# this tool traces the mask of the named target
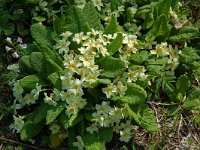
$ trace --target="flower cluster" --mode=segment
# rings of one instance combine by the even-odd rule
[[[156,45],[155,49],[150,51],[152,55],[156,55],[158,57],[164,57],[168,56],[169,58],[168,63],[170,67],[172,70],[176,69],[179,63],[179,55],[181,52],[182,51],[178,51],[177,47],[173,48],[170,44],[168,47],[168,45],[165,41],[164,43],[158,44]]]
[[[91,126],[87,127],[86,130],[92,134],[93,132],[97,132],[99,128],[104,127],[113,127],[113,131],[120,134],[120,140],[126,142],[128,142],[132,136],[131,130],[132,132],[133,127],[131,124],[131,120],[128,119],[128,113],[126,108],[124,107],[120,108],[115,106],[113,107],[111,107],[109,103],[104,101],[103,101],[101,105],[98,104],[97,103],[95,107],[96,111],[92,115],[94,118],[95,123],[91,124]],[[126,122],[124,124],[122,120],[126,120]]]
[[[107,87],[106,87],[102,89],[103,93],[105,93],[107,98],[111,98],[111,96],[114,96],[118,94],[122,97],[125,93],[125,92],[127,89],[128,88],[124,85],[123,84],[120,80],[115,86],[113,83],[108,84]]]
[[[15,100],[19,102],[19,105],[16,106],[20,106],[20,108],[24,106],[25,105],[30,105],[35,104],[37,99],[38,99],[39,95],[40,92],[42,91],[41,86],[40,84],[39,86],[37,82],[36,87],[36,88],[31,90],[31,92],[29,93],[27,93],[24,95],[23,96],[24,90],[20,84],[19,79],[18,81],[14,83],[13,92],[13,94],[15,98]]]
[[[25,121],[23,120],[24,118],[24,116],[20,116],[16,117],[18,116],[13,116],[14,120],[14,124],[13,122],[9,127],[11,130],[12,128],[14,133],[16,130],[17,134],[18,132],[19,134],[22,129],[24,125]]]
[[[19,58],[19,56],[17,52],[18,47],[19,48],[26,49],[27,48],[27,44],[24,44],[22,39],[23,38],[19,37],[15,40],[16,39],[13,40],[9,37],[8,37],[4,40],[7,42],[8,46],[5,46],[5,49],[7,53],[11,53],[14,59],[15,58]]]

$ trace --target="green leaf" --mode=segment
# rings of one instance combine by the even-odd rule
[[[186,64],[190,64],[197,60],[199,60],[200,58],[197,53],[197,51],[190,47],[187,47],[183,49],[181,54],[180,55],[180,62]]]
[[[191,99],[189,100],[194,99],[200,99],[200,88],[198,87],[193,87],[188,93],[187,99]]]
[[[32,54],[31,52],[30,59],[30,63],[32,67],[32,69],[38,73],[38,75],[40,75],[46,77],[46,72],[45,67],[46,69],[45,65],[45,61],[41,52],[33,52]]]
[[[31,33],[33,38],[38,44],[42,45],[46,45],[50,47],[51,47],[53,43],[53,39],[52,39],[50,30],[48,29],[44,26],[40,24],[33,24],[31,27]]]
[[[149,52],[143,50],[141,51],[140,51],[135,54],[134,54],[130,57],[130,61],[134,62],[134,64],[136,64],[140,65],[144,62],[147,61],[150,55]]]
[[[45,119],[47,115],[47,112],[50,107],[51,106],[46,103],[41,103],[33,112],[30,116],[27,117],[28,122],[27,120],[27,122],[38,123]]]
[[[168,116],[174,116],[178,114],[178,112],[179,114],[181,109],[179,105],[175,105],[170,107],[169,107],[167,111]]]
[[[116,58],[109,56],[105,57],[103,57],[97,60],[97,64],[98,64],[100,69],[102,69],[101,77],[102,76],[104,76],[110,78],[115,78],[117,76],[122,74],[126,68],[125,69],[124,62],[119,59],[120,58]]]
[[[30,140],[31,139],[37,135],[41,130],[44,125],[44,122],[34,123],[30,122],[26,122],[21,131],[20,136],[21,140],[26,141]]]
[[[98,82],[103,84],[107,84],[111,83],[111,80],[107,79],[98,79]]]
[[[38,82],[39,85],[46,86],[45,80],[44,82],[39,76],[35,75],[28,75],[30,76],[25,76],[25,77],[19,80],[20,84],[23,88],[27,90],[31,90],[35,88],[35,87]]]
[[[48,48],[50,47],[45,46],[41,46],[42,51],[41,51],[43,55],[44,58],[53,65],[54,65],[56,71],[60,70],[58,71],[62,70],[63,67],[63,63],[61,58],[57,52],[52,49]]]
[[[1,24],[0,28],[0,32],[1,30],[6,34],[4,35],[8,35],[7,36],[12,34],[13,33],[15,28],[14,29],[14,24],[10,23],[4,23],[2,24]]]
[[[154,23],[152,28],[149,32],[147,36],[152,37],[153,37],[153,36],[157,38],[157,40],[161,41],[165,41],[168,37],[170,33],[170,29],[168,24],[167,17],[165,15],[161,15],[161,17],[160,15]]]
[[[200,100],[198,99],[186,99],[188,100],[184,101],[183,106],[183,108],[187,110],[191,110],[197,108],[199,108],[200,110]]]
[[[172,0],[171,4],[172,10],[178,9],[177,8],[179,0]]]
[[[66,102],[58,102],[56,106],[52,106],[47,112],[46,120],[46,124],[49,124],[55,120],[60,113],[61,115],[61,112],[65,109],[66,105],[65,106]]]
[[[158,4],[159,5],[158,10],[158,16],[165,15],[166,15],[167,19],[168,18],[171,5],[172,1],[173,0],[160,0]]]
[[[64,31],[64,27],[66,26],[65,19],[66,19],[65,16],[60,16],[62,17],[56,17],[53,23],[53,27],[55,32],[59,35],[60,34]]]
[[[122,31],[122,29],[120,29],[120,27],[117,22],[117,20],[113,15],[110,22],[110,24],[105,28],[104,33],[105,34],[112,34]]]
[[[41,16],[36,16],[38,17],[33,17],[32,20],[34,20],[38,22],[42,22],[46,21],[46,18]]]
[[[82,10],[80,10],[74,6],[72,6],[68,9],[67,14],[68,12],[67,19],[66,24],[67,22],[66,30],[73,32],[71,33],[86,32],[90,31],[89,25],[88,24],[84,17],[83,13],[80,11]]]
[[[154,22],[157,17],[157,14],[155,18],[155,14],[154,16],[155,12],[157,12],[157,7],[154,5],[152,5],[152,7],[148,13],[144,23],[142,26],[143,29],[147,29],[151,28],[154,23]]]
[[[182,92],[180,93],[185,94],[186,91],[187,93],[187,89],[188,90],[190,86],[190,82],[189,77],[185,75],[181,75],[178,79],[176,83],[176,86],[179,92]]]
[[[70,117],[67,115],[66,114],[64,111],[63,114],[62,112],[59,119],[61,124],[62,124],[65,129],[69,129],[67,128],[72,127],[82,120],[83,120],[84,114],[82,113],[75,113],[70,116]]]
[[[2,31],[5,35],[9,35],[13,33],[15,28],[14,29],[14,24],[12,23],[11,22],[9,19],[13,19],[12,18],[9,12],[5,10],[1,9],[0,10],[0,34],[2,34]]]
[[[172,100],[176,100],[176,92],[175,88],[171,82],[170,84],[170,81],[163,80],[162,83],[162,89]]]
[[[85,6],[83,10],[83,14],[88,23],[89,27],[94,29],[97,30],[104,30],[103,25],[101,23],[99,15],[94,6],[93,2],[91,1],[89,1]]]
[[[107,49],[110,55],[112,55],[119,51],[119,50],[122,45],[123,37],[121,33],[119,33],[115,39],[110,43],[111,44],[107,46]]]
[[[68,135],[67,142],[69,150],[78,150],[78,148],[73,146],[73,143],[76,142],[77,142],[76,135],[77,137],[78,133],[77,129],[73,128],[69,128],[71,129],[68,129]]]
[[[153,132],[159,131],[158,130],[156,119],[152,111],[146,104],[133,105],[129,106],[127,103],[127,108],[129,115],[133,117],[136,122],[142,127],[148,131]]]
[[[21,72],[25,73],[29,72],[27,73],[33,74],[34,72],[30,63],[30,56],[26,56],[28,55],[21,57],[19,61],[19,67]]]
[[[83,136],[83,138],[82,138],[85,145],[85,149],[88,150],[102,150],[103,148],[103,144],[100,140],[98,133],[94,132],[93,134],[88,133],[87,131]]]
[[[178,42],[191,40],[199,36],[199,32],[198,28],[192,27],[184,27],[179,30],[181,31],[179,31],[173,35],[169,37],[170,42],[171,41]]]
[[[105,141],[107,143],[111,142],[111,141],[113,137],[113,132],[112,128],[108,128],[102,127],[104,128],[100,128],[98,131],[100,140],[103,141]]]
[[[51,81],[51,83],[55,86],[53,87],[59,90],[63,89],[62,88],[62,82],[60,78],[60,73],[59,72],[55,72],[51,74],[46,78]]]
[[[142,6],[137,9],[136,17],[138,18],[142,18],[144,20],[148,20],[148,16],[149,18],[151,14],[151,17],[153,20],[157,18],[158,17],[153,15],[155,14],[153,13],[155,9],[156,8],[157,8],[157,2],[155,3],[156,2],[151,2],[153,3],[147,4]]]
[[[125,103],[131,104],[135,104],[144,103],[147,97],[147,93],[146,92],[143,88],[138,85],[134,83],[127,83],[127,89],[124,96],[120,97],[121,96],[116,96],[111,99],[114,100],[119,100]]]
[[[112,0],[111,3],[111,11],[114,12],[112,11],[117,11],[119,6],[123,6],[123,4],[121,0]]]
[[[149,74],[158,76],[162,74],[163,74],[165,67],[166,66],[156,65],[149,65],[145,68],[148,70]]]
[[[41,49],[41,51],[43,56],[43,59],[40,61],[44,61],[44,63],[45,63],[43,67],[41,67],[42,70],[45,78],[52,74],[56,72],[59,74],[61,74],[63,71],[63,63],[59,55],[53,50],[46,46],[41,46],[42,51]]]

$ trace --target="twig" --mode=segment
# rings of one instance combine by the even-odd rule
[[[158,105],[169,106],[178,105],[178,103],[172,103],[170,104],[166,103],[154,102],[147,102],[150,104]]]
[[[112,149],[113,150],[122,142],[118,142]]]
[[[39,150],[44,150],[46,149],[42,149],[38,147],[33,146],[26,144],[16,141],[9,139],[1,137],[0,136],[0,140],[12,143],[19,145],[20,145],[34,149]]]
[[[179,123],[177,132],[179,141],[180,144],[180,130],[182,125],[183,117],[181,113],[180,123],[179,121]]]
[[[37,150],[51,150],[47,148],[36,147],[31,145],[25,144],[20,142],[5,138],[1,137],[0,136],[0,140],[8,142],[19,145],[21,145],[25,147]],[[53,149],[56,150],[67,150],[67,148],[55,148],[57,149]]]

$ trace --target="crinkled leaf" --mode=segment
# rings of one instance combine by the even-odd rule
[[[65,25],[66,27],[65,18],[66,20],[65,16],[60,16],[62,17],[56,17],[53,23],[53,26],[54,30],[57,34],[61,34],[64,30]]]
[[[110,55],[112,55],[119,51],[119,50],[122,45],[123,37],[121,33],[119,33],[115,39],[107,46],[107,49]]]
[[[67,14],[68,12],[66,23],[67,23],[66,30],[71,31],[73,33],[83,32],[87,32],[91,30],[90,29],[86,19],[85,19],[83,14],[81,10],[80,10],[74,6],[72,6],[68,9]]]
[[[28,75],[30,76],[25,76],[25,77],[19,80],[20,84],[23,88],[27,90],[31,90],[35,88],[35,87],[38,82],[39,85],[46,86],[45,80],[44,82],[38,75]]]
[[[153,36],[157,38],[157,40],[161,41],[165,41],[168,37],[170,32],[170,29],[168,24],[167,17],[164,15],[162,15],[158,17],[156,21],[155,21],[151,30],[149,31],[148,36],[151,36],[149,37]]]
[[[171,4],[173,0],[160,0],[158,4],[159,5],[158,8],[158,16],[162,15],[166,15],[167,19],[169,14],[169,13],[171,5]]]
[[[145,104],[140,104],[138,105],[127,105],[128,112],[130,116],[132,116],[137,123],[142,127],[148,131],[153,132],[159,131],[158,130],[158,125],[157,127],[156,117],[154,115],[152,110]]]
[[[194,99],[200,99],[200,88],[198,87],[193,87],[188,93],[187,99],[191,99],[189,100]]]
[[[121,96],[116,96],[111,99],[115,100],[119,100],[125,103],[132,104],[137,104],[145,102],[146,98],[147,98],[147,94],[145,90],[141,87],[138,85],[134,83],[127,83],[127,89],[124,96],[120,97]]]
[[[98,12],[96,10],[92,1],[88,2],[85,6],[83,10],[83,14],[88,23],[89,27],[92,28],[96,30],[102,30],[104,29],[102,24],[101,23]]]
[[[152,28],[152,26],[154,22],[157,17],[157,14],[155,19],[155,15],[154,15],[157,10],[156,6],[154,5],[152,5],[152,7],[148,13],[146,18],[144,24],[142,25],[143,29],[149,29],[151,26]]]
[[[52,106],[47,112],[46,120],[46,124],[50,124],[52,122],[56,119],[58,115],[60,115],[63,110],[65,109],[66,105],[65,106],[66,102],[58,102],[56,106]]]
[[[148,70],[149,74],[154,75],[160,75],[164,72],[165,66],[157,65],[149,65],[145,68]]]
[[[155,8],[156,4],[157,6],[157,1],[156,3],[154,2],[153,2],[149,4],[146,4],[142,6],[137,9],[136,17],[139,18],[141,18],[145,20],[148,19],[149,15],[149,14],[152,12],[150,11],[155,12],[151,10],[154,8]],[[154,16],[154,14],[152,14],[153,16],[151,17],[156,19],[157,18],[154,18],[158,16]]]
[[[199,32],[198,28],[192,27],[184,27],[179,30],[181,31],[179,31],[173,35],[169,37],[169,40],[172,41],[178,42],[191,40],[199,36]]]
[[[104,76],[109,78],[113,78],[117,76],[122,74],[123,73],[125,69],[124,62],[119,59],[120,58],[116,58],[109,56],[105,57],[103,57],[99,59],[98,58],[97,64],[98,64],[100,69],[102,69],[101,77],[102,76]]]
[[[34,24],[31,26],[31,30],[30,28],[32,36],[37,43],[42,45],[46,45],[51,47],[53,43],[53,40],[51,36],[51,31],[44,26],[40,24]]]
[[[33,112],[30,116],[27,117],[28,122],[38,123],[45,119],[47,115],[47,112],[50,107],[51,106],[46,103],[41,103]]]
[[[58,53],[54,50],[49,48],[50,47],[44,46],[40,47],[42,48],[42,52],[43,56],[46,60],[51,60],[52,61],[60,67],[63,68],[63,63],[61,58]]]
[[[122,33],[123,30],[118,24],[117,20],[113,15],[110,22],[110,24],[105,28],[104,33],[107,34],[113,34],[121,31]]]
[[[176,92],[175,88],[171,82],[169,81],[167,81],[163,80],[162,83],[162,89],[172,100],[176,100]]]
[[[50,80],[54,87],[55,88],[59,90],[63,89],[62,88],[62,81],[61,81],[59,72],[55,72],[53,73],[49,75],[48,75],[47,79]]]
[[[149,52],[145,51],[139,51],[141,52],[136,52],[138,53],[134,54],[130,57],[130,61],[134,62],[134,64],[138,64],[138,65],[143,63],[143,62],[147,61],[150,55]]]
[[[178,79],[176,83],[176,86],[179,92],[181,92],[183,95],[186,91],[187,93],[187,89],[188,90],[190,86],[190,82],[189,77],[185,75],[181,75]]]
[[[19,61],[19,67],[21,72],[25,73],[29,72],[27,73],[33,74],[34,72],[31,65],[30,60],[30,56],[26,55],[22,57],[21,57]]]
[[[44,125],[44,122],[34,123],[30,122],[26,122],[21,131],[20,136],[21,140],[26,141],[30,140],[31,139],[37,135],[41,130]]]
[[[187,47],[183,49],[181,54],[180,55],[180,62],[187,64],[190,64],[194,62],[195,61],[200,59],[199,55],[198,55],[196,50],[190,47]]]
[[[55,51],[51,49],[46,46],[42,46],[41,49],[42,47],[42,54],[44,58],[45,62],[46,72],[46,76],[47,76],[55,72],[62,73],[63,71],[63,65],[62,61],[60,57]]]
[[[198,99],[186,99],[188,100],[184,101],[183,106],[184,109],[191,110],[197,108],[199,108],[200,110],[200,100]]]
[[[41,52],[33,52],[32,54],[31,52],[30,59],[30,63],[32,67],[32,69],[38,73],[38,75],[45,76],[46,76],[46,72],[45,67],[46,69],[45,65],[45,61]]]
[[[60,122],[65,129],[69,129],[67,128],[74,126],[75,125],[83,119],[84,115],[81,113],[75,113],[70,116],[66,115],[66,113],[64,112],[62,113],[61,114],[59,120],[60,118]]]

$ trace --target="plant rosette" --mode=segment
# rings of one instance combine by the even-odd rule
[[[16,82],[13,89],[17,105],[23,108],[27,105],[28,106],[41,103],[41,109],[46,109],[41,112],[46,111],[46,125],[48,125],[52,134],[60,133],[62,128],[68,129],[81,122],[85,122],[87,125],[84,132],[92,134],[95,132],[99,134],[99,131],[104,130],[110,130],[110,135],[114,132],[119,135],[119,140],[121,141],[128,142],[133,137],[132,128],[133,130],[132,120],[134,120],[148,130],[153,131],[157,131],[157,126],[156,121],[152,113],[145,104],[147,93],[143,88],[135,83],[139,80],[147,81],[149,75],[145,73],[146,71],[145,66],[139,65],[135,65],[130,61],[132,56],[146,48],[146,44],[139,40],[138,40],[136,35],[122,33],[108,34],[92,29],[91,32],[83,33],[84,32],[78,33],[72,36],[72,33],[68,31],[61,34],[62,39],[53,47],[58,50],[63,59],[63,64],[64,68],[62,73],[57,78],[60,82],[60,84],[54,86],[58,88],[49,89],[43,88],[38,81],[33,90],[28,93],[24,91],[24,87],[28,82],[32,82],[33,78],[27,79],[24,78]],[[174,49],[166,43],[156,44],[155,49],[148,50],[150,56],[163,57],[176,58],[178,61],[178,54],[176,49]],[[17,132],[21,132],[21,138],[27,139],[31,137],[24,137],[25,128],[22,127],[24,117],[19,116],[20,121],[15,121],[13,127]],[[142,107],[150,118],[149,124],[145,125],[141,117],[135,112],[134,107]],[[27,116],[28,120],[34,119],[33,124],[37,120],[40,116],[33,116],[40,114],[40,110],[34,112],[31,116]],[[81,140],[78,135],[77,140],[73,145],[80,148]],[[73,41],[79,47],[75,50],[70,49],[70,45]]]
[[[127,10],[127,18],[136,14],[136,5],[132,3],[131,7],[124,7],[126,2],[117,3],[116,0],[109,4],[98,1],[88,2],[83,5],[69,8],[68,22],[63,31],[57,28],[58,19],[54,26],[54,32],[41,24],[35,24],[31,26],[31,32],[35,43],[28,45],[27,52],[23,49],[19,63],[20,73],[24,77],[14,83],[13,91],[15,99],[14,106],[14,123],[10,126],[13,130],[20,134],[21,139],[25,141],[32,139],[40,133],[43,128],[48,127],[46,131],[49,136],[49,142],[51,147],[59,146],[63,139],[67,138],[69,148],[72,149],[95,149],[100,149],[105,148],[105,144],[111,142],[114,138],[126,143],[131,142],[134,135],[133,130],[134,126],[138,125],[150,132],[154,132],[158,131],[156,119],[152,111],[145,101],[162,88],[163,91],[168,95],[170,99],[177,99],[177,91],[184,96],[185,91],[181,91],[181,86],[177,85],[176,91],[170,81],[174,78],[174,72],[177,68],[180,62],[180,55],[183,61],[189,61],[185,55],[187,49],[184,50],[184,54],[176,47],[174,48],[166,42],[170,29],[167,22],[168,17],[164,14],[170,12],[162,12],[152,24],[152,19],[142,27],[133,22],[129,21],[122,26],[118,25],[117,19],[121,16],[123,11]],[[158,3],[153,4],[154,7],[165,7],[170,8],[169,2],[165,4],[163,0]],[[140,30],[146,30],[151,23],[152,29],[144,36]],[[100,21],[99,13],[101,13],[106,25],[105,29]],[[92,20],[87,14],[91,10],[96,18]],[[19,115],[26,111],[34,110],[29,114]],[[140,9],[138,7],[138,13],[142,13]],[[111,8],[109,11],[103,8]],[[192,56],[197,57],[194,52]],[[156,87],[153,85],[156,80]],[[51,35],[55,38],[51,40]],[[155,89],[155,93],[150,91]],[[105,18],[106,14],[109,18]],[[159,39],[157,43],[155,39]]]

